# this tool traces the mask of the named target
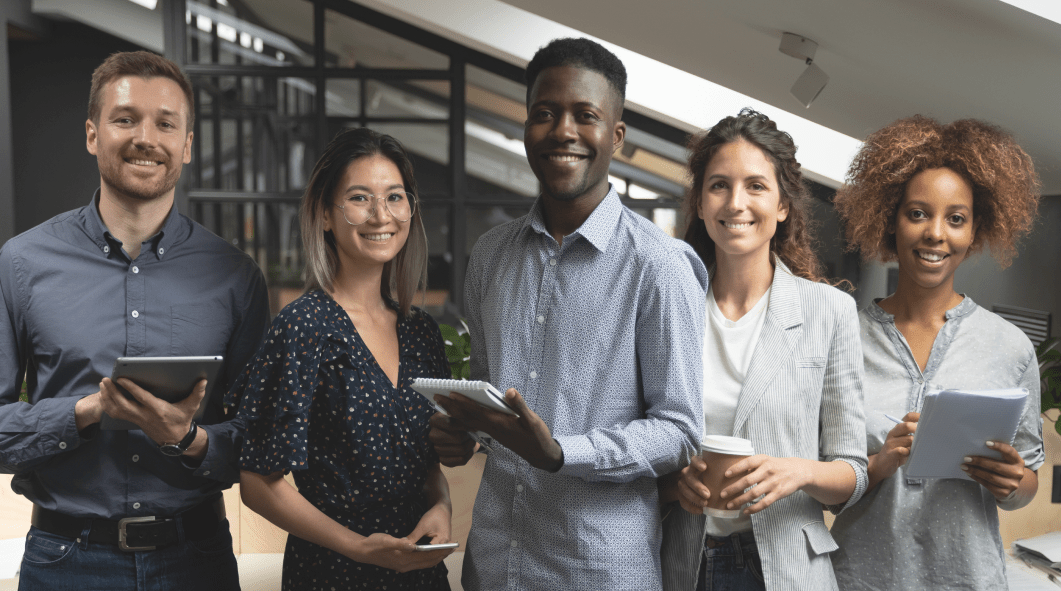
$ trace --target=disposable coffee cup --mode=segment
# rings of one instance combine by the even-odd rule
[[[741,516],[740,509],[728,510],[725,505],[733,498],[721,499],[720,492],[741,478],[744,474],[735,474],[729,478],[725,478],[725,471],[743,459],[755,454],[751,441],[743,438],[719,435],[705,436],[701,444],[701,456],[708,467],[701,477],[702,481],[712,494],[705,512],[712,517],[734,519]]]

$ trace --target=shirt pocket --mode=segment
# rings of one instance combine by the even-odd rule
[[[176,305],[171,307],[171,335],[170,354],[177,356],[203,356],[226,355],[228,343],[234,324],[230,309],[215,300],[201,303]]]

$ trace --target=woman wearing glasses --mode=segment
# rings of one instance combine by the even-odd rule
[[[416,206],[416,186],[410,161],[401,145],[393,138],[363,128],[342,131],[331,141],[315,168],[301,203],[301,230],[307,258],[307,292],[278,314],[258,355],[231,390],[228,403],[239,403],[239,415],[246,420],[246,433],[240,458],[242,500],[252,509],[289,533],[283,568],[283,589],[449,589],[443,560],[452,550],[416,551],[417,541],[449,542],[451,514],[448,486],[426,432],[434,408],[408,386],[414,377],[450,377],[439,328],[430,316],[410,304],[424,280],[427,251],[425,231]],[[282,476],[292,470],[297,490]]]

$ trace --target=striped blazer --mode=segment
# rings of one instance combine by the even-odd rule
[[[828,508],[836,513],[856,502],[863,495],[868,481],[863,402],[863,360],[856,307],[853,298],[830,286],[795,277],[777,258],[767,315],[738,400],[733,435],[751,440],[756,452],[772,456],[848,462],[856,473],[856,487],[846,504]],[[824,523],[822,505],[800,490],[752,516],[753,530],[762,561],[767,591],[820,591],[838,588],[828,554],[838,547]],[[706,518],[690,514],[674,503],[663,523],[661,555],[664,591],[694,591],[706,530]]]

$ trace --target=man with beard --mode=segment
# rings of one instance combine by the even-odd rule
[[[560,39],[539,50],[527,67],[527,118],[524,140],[529,163],[541,184],[541,194],[528,215],[489,231],[479,240],[469,262],[465,292],[472,347],[472,377],[507,389],[506,398],[520,418],[484,409],[457,395],[435,399],[450,414],[433,416],[431,437],[444,465],[465,464],[477,447],[465,431],[482,430],[499,442],[489,454],[475,506],[463,571],[464,589],[594,589],[651,591],[660,588],[660,516],[656,478],[684,466],[702,436],[701,373],[706,271],[694,251],[624,206],[607,176],[612,153],[622,146],[626,128],[621,119],[627,75],[621,61],[601,46],[585,39]]]
[[[174,188],[191,155],[193,104],[191,84],[175,64],[147,51],[113,54],[93,74],[86,128],[88,152],[97,157],[101,185],[87,206],[58,216],[8,241],[0,250],[0,468],[15,475],[11,488],[35,503],[20,576],[21,589],[238,589],[238,577],[221,492],[239,479],[235,463],[242,438],[239,423],[225,420],[221,394],[210,398],[201,426],[191,420],[208,387],[203,379],[184,400],[170,405],[124,379],[118,381],[132,396],[126,399],[109,377],[115,358],[190,355],[224,356],[220,387],[232,381],[255,351],[269,321],[263,274],[248,256],[176,211]],[[100,430],[102,412],[138,425],[139,430]],[[18,400],[23,378],[28,384],[28,403]]]

